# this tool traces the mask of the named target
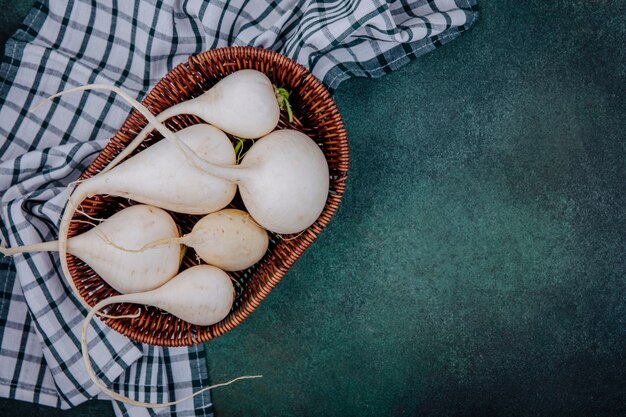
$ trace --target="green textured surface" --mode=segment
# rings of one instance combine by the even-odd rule
[[[624,300],[625,245],[626,111],[625,2],[481,1],[481,18],[475,27],[455,41],[398,72],[377,80],[353,80],[342,85],[336,96],[349,130],[353,160],[348,192],[336,219],[246,324],[208,345],[209,369],[215,382],[240,374],[264,374],[264,378],[213,392],[217,416],[447,416],[626,415]]]
[[[626,114],[626,4],[622,1],[530,1],[494,0],[481,2],[481,18],[473,29],[443,48],[380,80],[352,80],[342,85],[336,95],[350,134],[352,156],[351,177],[344,203],[331,225],[249,320],[225,336],[207,344],[210,374],[215,383],[243,374],[264,374],[262,380],[246,381],[213,392],[217,416],[444,416],[556,416],[625,416],[626,297],[625,284]],[[45,415],[107,415],[111,412],[99,402],[65,413],[45,407]],[[3,400],[2,415],[40,415],[44,408]]]
[[[2,51],[4,48],[4,44],[9,37],[17,30],[21,22],[30,10],[35,0],[0,0],[0,10],[2,11],[0,14],[0,38],[1,44],[0,44]]]

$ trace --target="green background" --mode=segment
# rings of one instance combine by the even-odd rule
[[[230,333],[206,345],[210,375],[215,383],[243,374],[264,374],[264,378],[213,391],[217,416],[445,416],[626,416],[625,326],[626,174],[626,1],[541,1],[485,0],[480,3],[481,18],[473,28],[452,43],[379,80],[348,80],[337,90],[336,99],[345,118],[351,141],[351,176],[345,200],[332,223],[249,320]],[[0,415],[45,416],[113,415],[109,404],[95,401],[68,412],[1,399]],[[2,2],[2,42],[16,29],[30,2]]]

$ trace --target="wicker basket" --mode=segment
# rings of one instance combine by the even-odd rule
[[[156,113],[184,100],[200,95],[222,78],[238,69],[256,69],[266,74],[276,86],[284,87],[291,92],[290,102],[293,108],[294,120],[291,124],[282,113],[279,128],[290,127],[306,133],[318,143],[326,156],[330,170],[330,193],[323,212],[317,222],[297,236],[281,236],[270,234],[270,247],[262,260],[247,270],[229,274],[236,282],[236,299],[228,316],[217,324],[207,327],[192,325],[156,308],[144,308],[140,317],[133,319],[103,319],[109,326],[132,339],[148,344],[164,346],[187,346],[208,341],[231,330],[244,321],[260,304],[328,223],[337,209],[344,193],[349,164],[349,151],[346,130],[336,104],[323,84],[302,66],[275,52],[249,47],[232,47],[209,51],[192,57],[168,73],[154,88],[142,102]],[[91,306],[103,299],[118,294],[90,268],[77,258],[68,254],[69,270],[82,298]],[[80,178],[92,177],[109,163],[136,135],[146,124],[145,119],[134,111],[120,130]],[[125,199],[103,196],[97,196],[83,201],[82,210],[90,216],[106,217],[133,203]],[[175,131],[200,122],[198,118],[185,115],[170,119],[166,124]],[[200,216],[172,214],[184,233],[188,233]],[[130,304],[116,304],[108,312],[113,315],[133,314],[138,306]],[[183,261],[182,269],[198,264],[194,251],[189,248]],[[80,234],[88,228],[84,223],[72,222],[68,236]],[[163,138],[157,133],[153,133],[138,151]],[[244,209],[238,195],[230,206]],[[74,219],[85,220],[84,214],[76,214]]]

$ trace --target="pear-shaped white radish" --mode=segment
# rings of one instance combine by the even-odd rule
[[[225,77],[200,96],[180,103],[168,108],[155,117],[162,122],[174,116],[184,114],[192,114],[228,133],[239,137],[252,139],[261,137],[275,129],[279,120],[280,112],[276,90],[267,76],[259,71],[248,69],[237,71]],[[154,128],[149,123],[133,140],[102,172],[106,172],[114,167],[136,149]],[[100,84],[92,84],[66,90],[49,98],[53,98],[66,93],[91,89],[108,89],[122,94],[119,88]]]
[[[173,243],[141,251],[137,251],[156,239],[176,239],[179,235],[178,227],[168,213],[161,209],[145,205],[136,205],[121,210],[99,224],[85,232],[67,240],[68,252],[79,258],[88,265],[112,287],[122,294],[147,291],[161,286],[177,273],[180,265],[181,255],[181,246]],[[58,241],[54,241],[7,249],[1,247],[0,252],[7,255],[25,252],[44,251],[56,251],[59,247]],[[73,289],[75,284],[70,279]]]
[[[148,239],[161,239],[179,236],[179,229],[169,214],[161,209],[145,205],[135,205],[118,212],[99,225],[82,234],[68,240],[68,251],[85,262],[112,287],[122,294],[147,291],[161,286],[178,272],[181,259],[181,246],[174,243],[141,252],[135,251],[142,248]]]
[[[198,97],[177,104],[161,112],[157,117],[161,122],[173,116],[183,114],[192,114],[230,134],[245,138],[258,138],[274,130],[279,120],[280,112],[275,89],[268,77],[259,71],[247,69],[234,72],[222,79],[210,89]],[[148,127],[150,131],[154,127]]]
[[[70,199],[76,205],[84,199],[99,194],[126,197],[139,202],[156,206],[164,209],[187,214],[206,214],[220,209],[229,204],[236,192],[236,185],[229,181],[207,175],[192,165],[176,144],[169,141],[159,141],[106,173],[100,173],[82,182],[77,186]],[[199,158],[221,165],[234,165],[236,157],[232,143],[222,131],[210,125],[200,124],[182,129],[177,135],[188,150]]]
[[[206,326],[217,323],[226,317],[231,309],[234,299],[234,288],[228,275],[223,271],[213,266],[205,265],[198,265],[183,271],[161,287],[151,291],[142,293],[120,295],[108,298],[96,304],[88,314],[83,325],[81,343],[83,357],[89,374],[94,383],[105,393],[115,399],[128,404],[147,407],[165,407],[184,400],[161,404],[157,403],[149,403],[132,400],[117,393],[108,388],[95,374],[92,368],[89,356],[87,342],[87,332],[89,324],[97,312],[108,305],[118,303],[132,303],[157,307],[189,323],[201,326]]]
[[[158,245],[165,243],[175,242],[183,244],[194,249],[200,258],[207,263],[226,271],[238,271],[243,270],[253,265],[261,259],[267,250],[269,242],[268,233],[256,223],[247,212],[236,209],[224,209],[205,216],[197,222],[190,233],[176,239],[168,239],[154,242]]]
[[[189,323],[201,326],[208,326],[218,322],[227,316],[234,300],[234,288],[230,278],[225,272],[218,268],[210,265],[197,265],[183,271],[158,288],[146,292],[125,294],[107,298],[94,306],[87,319],[107,305],[118,303],[133,303],[157,307]]]

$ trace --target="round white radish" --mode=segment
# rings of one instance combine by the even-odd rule
[[[68,240],[68,252],[76,256],[88,265],[112,287],[122,294],[147,291],[159,287],[175,275],[178,271],[181,259],[181,246],[173,243],[157,247],[144,251],[136,251],[154,240],[175,239],[179,236],[178,228],[170,215],[162,209],[145,205],[134,205],[118,212],[87,231]],[[0,248],[0,252],[6,255],[28,252],[58,250],[60,244],[56,241],[13,248]],[[73,289],[77,289],[69,276],[68,280]]]
[[[239,189],[248,213],[261,225],[272,232],[287,234],[300,232],[311,225],[319,216],[323,210],[328,196],[329,184],[329,169],[324,155],[317,144],[303,133],[293,130],[277,130],[260,139],[249,149],[240,165],[242,170],[248,175],[239,182]]]
[[[196,223],[191,232],[179,238],[162,240],[154,242],[146,247],[153,247],[168,243],[174,242],[183,244],[194,249],[199,257],[207,263],[226,271],[236,271],[243,270],[253,265],[261,259],[267,250],[269,242],[268,233],[256,223],[247,212],[236,209],[224,209],[217,212],[206,215]]]
[[[210,264],[227,271],[236,271],[243,270],[253,265],[261,259],[267,250],[269,242],[269,238],[267,232],[257,224],[249,214],[243,211],[235,209],[225,209],[206,216],[195,225],[192,232],[180,238],[180,242],[194,249],[201,259]]]

